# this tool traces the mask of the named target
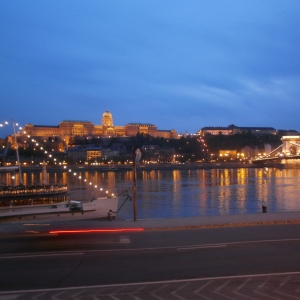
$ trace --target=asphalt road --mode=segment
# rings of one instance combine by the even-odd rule
[[[93,287],[111,287],[116,285],[127,285],[137,284],[135,291],[141,289],[142,284],[148,283],[147,293],[149,297],[149,282],[151,287],[164,293],[159,299],[171,299],[172,287],[178,291],[178,283],[181,283],[181,293],[189,285],[189,292],[193,283],[200,280],[202,284],[200,289],[206,290],[205,285],[216,286],[214,292],[226,285],[228,289],[227,293],[247,287],[256,292],[254,299],[266,299],[256,291],[265,281],[274,285],[270,293],[284,283],[285,288],[292,285],[293,296],[272,296],[276,299],[297,299],[300,288],[300,224],[294,224],[259,226],[250,226],[171,230],[150,230],[135,232],[80,233],[49,235],[43,226],[43,230],[38,229],[43,224],[37,224],[28,230],[29,235],[23,236],[8,235],[0,237],[0,299],[10,299],[9,296],[40,292],[44,290],[48,296],[50,291],[63,294],[66,290],[80,292]],[[166,291],[156,285],[171,283]],[[216,291],[209,299],[222,299]],[[247,299],[235,293],[235,299]],[[198,286],[193,291],[193,296],[197,295]],[[149,299],[146,297],[139,297],[135,294],[136,299]],[[252,285],[257,282],[258,275],[260,279],[257,286]],[[184,299],[193,299],[189,297],[180,296]],[[123,299],[121,296],[115,299]],[[247,295],[251,298],[248,290]]]

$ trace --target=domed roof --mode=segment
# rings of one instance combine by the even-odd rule
[[[102,118],[102,126],[106,126],[105,127],[109,126],[113,126],[113,121],[112,114],[107,110],[103,113]]]
[[[107,109],[103,114],[102,118],[103,117],[108,117],[112,118],[112,115]]]

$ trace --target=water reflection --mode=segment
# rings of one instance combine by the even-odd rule
[[[208,215],[240,214],[261,212],[261,205],[268,205],[268,212],[277,211],[300,210],[300,203],[298,196],[300,191],[299,184],[300,169],[250,168],[241,168],[237,169],[187,170],[139,170],[137,174],[137,219],[146,218],[178,217]],[[126,190],[132,195],[133,175],[131,171],[106,172],[94,171],[79,171],[75,174],[67,171],[61,172],[49,171],[47,175],[50,184],[67,184],[70,195],[67,199],[82,200],[89,200],[97,196],[103,196],[106,191],[117,193]],[[42,172],[28,172],[23,174],[24,185],[30,185],[42,182]],[[0,182],[12,185],[19,183],[18,173],[0,173]],[[133,213],[132,203],[126,203],[118,215],[122,218],[133,218]]]

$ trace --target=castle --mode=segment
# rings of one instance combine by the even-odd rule
[[[94,137],[127,137],[134,136],[139,133],[148,134],[154,137],[160,137],[173,139],[178,137],[176,130],[158,130],[154,124],[142,123],[129,123],[124,126],[115,126],[113,123],[113,119],[112,115],[109,111],[105,111],[102,116],[102,125],[96,125],[89,121],[64,120],[56,126],[40,125],[26,124],[18,136],[29,136],[36,139],[37,137],[47,139],[51,138],[56,138],[62,141],[66,145],[68,145],[70,140],[75,137],[81,137],[85,138]]]

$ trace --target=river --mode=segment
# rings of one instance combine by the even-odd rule
[[[225,169],[221,169],[147,170],[137,170],[137,219],[221,215],[244,214],[258,213],[262,211],[262,205],[267,206],[268,212],[291,211],[300,210],[300,169],[254,168],[241,168]],[[84,200],[105,194],[118,193],[125,190],[132,196],[133,172],[128,170],[110,172],[92,171],[81,171],[72,172],[47,172],[49,184],[67,184],[70,195],[67,199]],[[25,172],[22,177],[25,185],[41,182],[42,172]],[[118,218],[133,219],[133,202],[127,201],[119,212]],[[1,173],[0,182],[13,185],[12,173]]]

